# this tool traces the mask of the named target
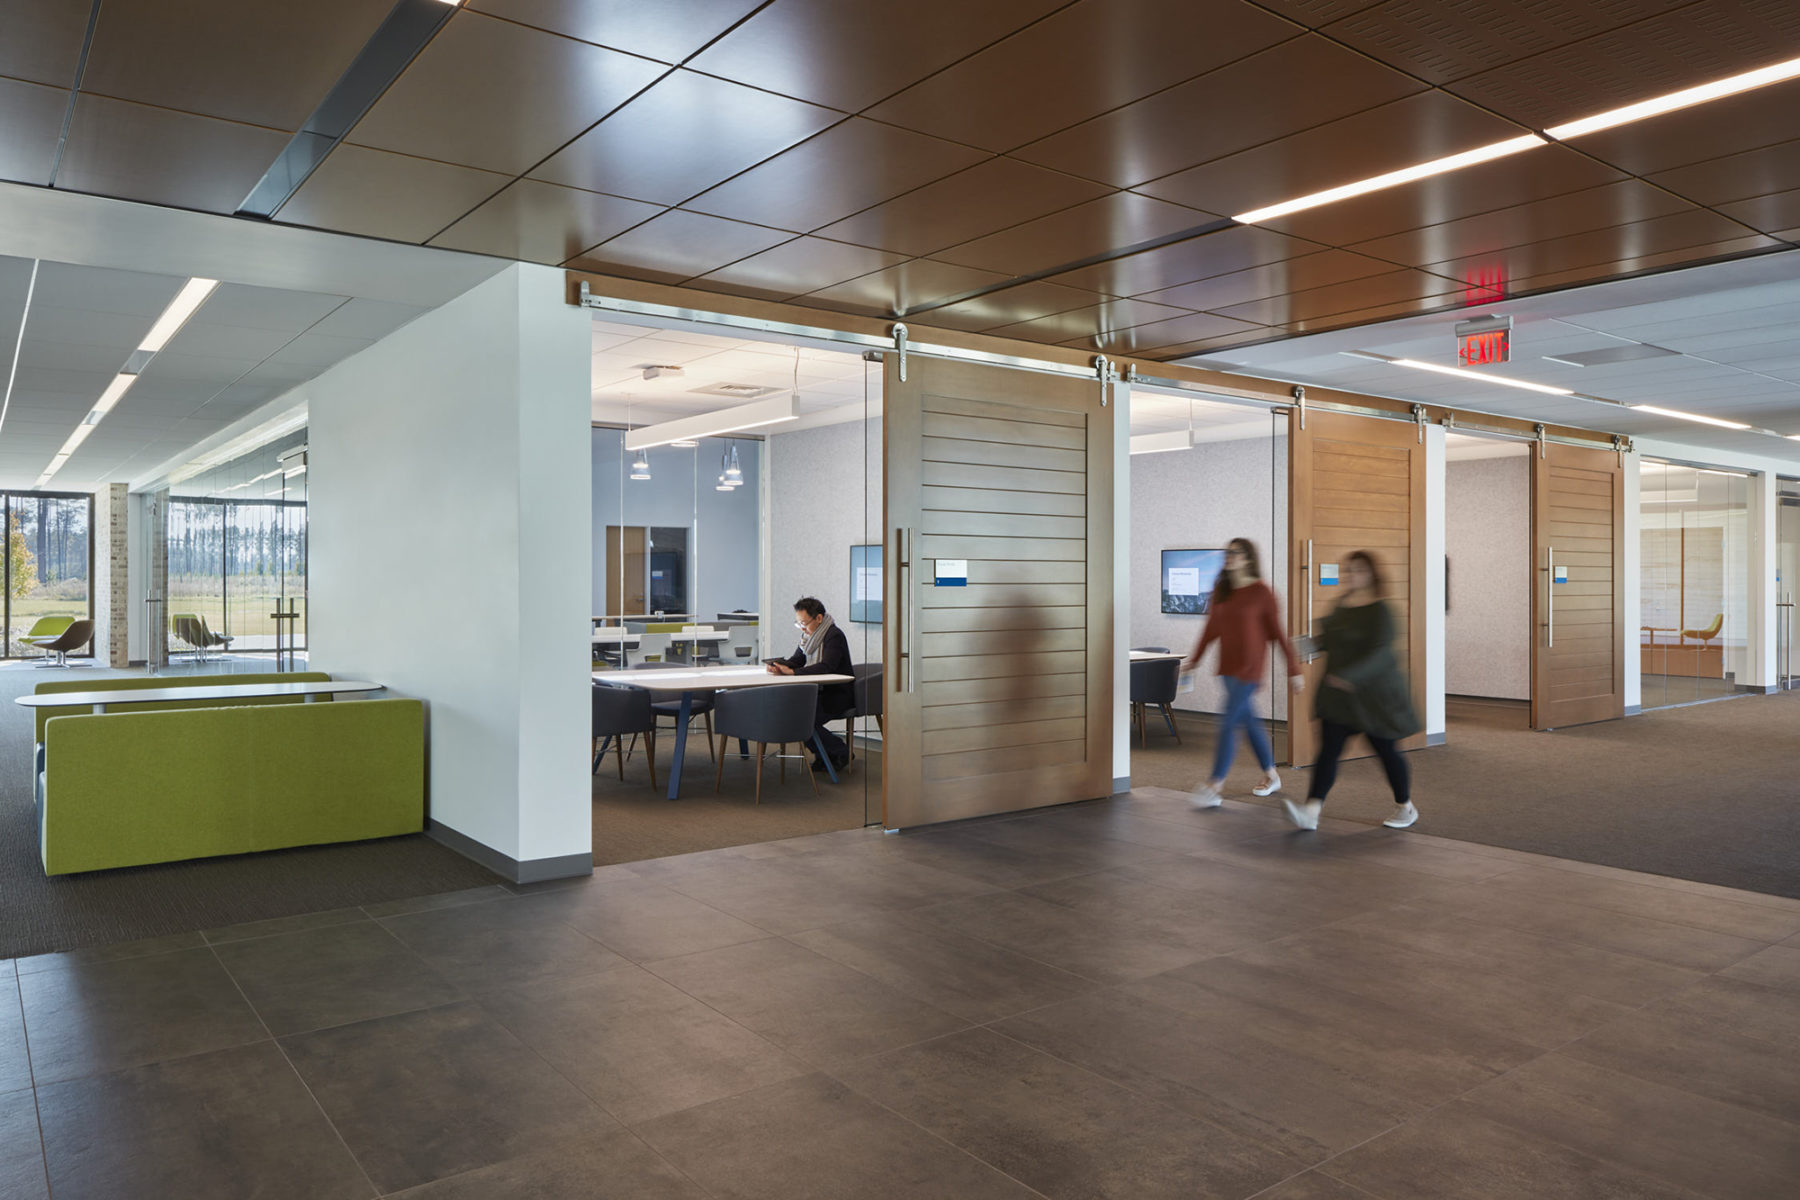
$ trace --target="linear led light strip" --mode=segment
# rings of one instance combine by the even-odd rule
[[[75,451],[131,387],[146,365],[178,332],[212,293],[219,281],[196,277],[188,280],[160,315],[123,368],[106,387],[91,410],[74,430],[37,480],[35,486],[41,488],[60,471]]]
[[[1297,212],[1494,160],[1558,141],[1566,140],[1800,77],[1800,57],[1544,129],[1543,135],[1528,134],[1239,214],[1230,219],[1240,224],[1255,224]]]
[[[10,407],[10,400],[16,381],[17,370],[22,352],[23,338],[35,290],[35,285],[41,260],[34,259],[24,302],[21,311],[20,321],[6,387],[3,397],[0,397],[0,427],[3,427],[6,414]]]

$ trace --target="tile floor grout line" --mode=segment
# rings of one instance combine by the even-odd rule
[[[19,1007],[21,1031],[25,1044],[27,1073],[29,1078],[34,1110],[34,1120],[36,1124],[46,1197],[51,1197],[51,1177],[48,1162],[48,1150],[43,1128],[43,1120],[36,1076],[36,1065],[32,1059],[30,1047],[30,1030],[25,1018],[22,979],[18,974],[15,960],[14,967],[15,993]]]
[[[1576,900],[1551,895],[1552,900],[1580,905],[1639,919],[1658,921],[1662,923],[1753,941],[1765,940],[1759,935],[1731,933],[1669,917],[1651,916],[1587,900]],[[1625,887],[1646,887],[1654,894],[1672,892],[1677,895],[1718,904],[1730,904],[1760,912],[1779,912],[1784,911],[1777,908],[1671,889],[1636,884],[1626,880],[1615,880],[1573,872],[1563,872],[1572,876],[1598,879],[1603,882]],[[1517,870],[1549,869],[1521,863],[1514,871],[1508,871],[1479,882],[1488,883],[1499,883]],[[1782,940],[1800,933],[1800,913],[1790,913],[1795,919],[1795,928],[1770,944],[1777,944]],[[1517,888],[1521,893],[1528,889]]]

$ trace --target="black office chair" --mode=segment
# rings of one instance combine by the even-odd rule
[[[714,754],[713,739],[713,721],[714,699],[711,694],[701,694],[692,699],[690,710],[690,721],[696,717],[703,718],[707,734],[706,740],[710,756]],[[656,715],[669,717],[672,722],[679,722],[680,708],[679,699],[652,702],[651,706]],[[644,661],[632,665],[631,670],[692,669],[689,664],[663,661]]]
[[[72,622],[65,631],[52,640],[39,643],[39,648],[53,657],[55,667],[71,667],[67,656],[71,652],[80,650],[92,640],[94,632],[94,622],[89,619],[79,619]]]
[[[1142,741],[1147,745],[1147,710],[1151,704],[1159,707],[1171,733],[1180,745],[1181,739],[1172,714],[1172,703],[1178,692],[1180,661],[1171,658],[1131,662],[1130,667],[1130,698],[1134,721],[1139,730]]]
[[[786,744],[812,742],[822,757],[825,751],[814,736],[814,719],[818,685],[783,684],[721,692],[717,696],[715,711],[718,735],[723,743],[734,737],[757,743],[755,803],[760,804],[762,769],[766,748],[772,744],[780,746],[781,780],[785,781]],[[715,792],[720,790],[726,756],[721,746],[715,782]],[[810,757],[806,768],[815,794],[818,788]]]
[[[873,716],[881,733],[885,736],[883,721],[884,669],[881,663],[853,664],[853,707],[843,716],[846,721],[846,742],[850,759],[854,759],[856,720]]]
[[[1130,648],[1132,653],[1145,653],[1166,654],[1171,652],[1169,647],[1163,646],[1138,646]]]
[[[647,750],[651,787],[656,788],[655,752],[656,720],[648,692],[636,688],[614,687],[597,683],[592,686],[592,733],[594,744],[593,774],[597,772],[606,752],[600,739],[611,738],[617,753],[619,779],[624,779],[625,737],[643,735]]]

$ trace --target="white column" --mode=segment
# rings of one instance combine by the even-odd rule
[[[1746,677],[1736,681],[1740,685],[1757,690],[1774,691],[1778,683],[1776,658],[1777,640],[1776,580],[1779,533],[1778,480],[1773,473],[1764,471],[1751,474],[1748,480],[1747,544],[1748,578]]]
[[[96,663],[122,669],[129,664],[129,611],[128,602],[129,558],[127,484],[114,483],[102,486],[94,495],[94,525],[90,532],[93,560],[92,599],[95,627],[92,645]]]
[[[1114,482],[1113,651],[1114,673],[1113,733],[1113,776],[1115,793],[1128,789],[1131,772],[1131,746],[1129,649],[1131,640],[1131,524],[1130,385],[1122,380],[1112,386],[1112,411],[1114,442]]]
[[[1640,632],[1642,608],[1641,583],[1641,457],[1636,451],[1623,457],[1624,552],[1623,556],[1624,626],[1619,635],[1624,668],[1624,713],[1629,716],[1642,710],[1642,652],[1640,648]]]
[[[1447,738],[1446,684],[1447,664],[1446,641],[1446,497],[1447,479],[1446,430],[1440,425],[1424,426],[1425,470],[1425,547],[1426,593],[1425,638],[1426,642],[1425,681],[1426,710],[1423,716],[1428,745],[1442,744]]]

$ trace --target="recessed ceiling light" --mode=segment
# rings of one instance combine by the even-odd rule
[[[161,314],[137,349],[153,353],[159,352],[206,300],[219,281],[195,277],[187,282]]]
[[[1486,162],[1547,144],[1544,138],[1536,134],[1527,134],[1482,147],[1408,167],[1236,215],[1231,219],[1241,224],[1253,224],[1289,214]]]
[[[1575,394],[1572,390],[1515,379],[1410,359],[1401,358],[1397,359],[1376,359],[1395,365],[1485,383],[1559,396],[1570,396]]]
[[[1690,413],[1642,404],[1633,404],[1628,406],[1634,410],[1655,415],[1679,419],[1735,430],[1747,430],[1752,427],[1745,423],[1731,421],[1699,414]]]
[[[1800,77],[1800,57],[1597,114],[1550,128],[1545,131],[1552,139],[1564,140],[1630,123],[1702,103]]]

